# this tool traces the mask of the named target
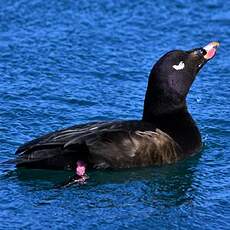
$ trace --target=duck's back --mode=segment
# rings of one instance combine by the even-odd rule
[[[171,138],[168,134],[157,128],[156,124],[142,121],[118,121],[114,122],[97,122],[74,126],[69,128],[54,132],[33,140],[21,146],[17,151],[18,156],[17,161],[17,167],[60,169],[74,169],[77,161],[80,160],[87,162],[88,166],[94,168],[126,168],[144,166],[168,164],[175,162],[184,156],[183,151],[176,141]]]

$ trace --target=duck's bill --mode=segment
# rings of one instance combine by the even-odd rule
[[[210,43],[204,47],[202,48],[207,52],[204,56],[205,59],[208,60],[212,59],[215,55],[217,50],[217,47],[221,44],[218,42],[212,42]]]

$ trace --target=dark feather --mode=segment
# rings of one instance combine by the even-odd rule
[[[165,164],[174,162],[182,157],[180,149],[176,143],[166,134],[153,126],[152,124],[139,121],[127,121],[123,122],[101,122],[75,126],[48,134],[25,144],[18,149],[16,153],[20,153],[17,159],[17,166],[51,168],[55,165],[59,168],[74,168],[76,161],[80,159],[86,161],[92,168],[123,168],[141,166]]]

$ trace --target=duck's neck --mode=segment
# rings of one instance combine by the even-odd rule
[[[185,102],[184,105],[171,111],[164,113],[159,113],[159,110],[152,109],[155,107],[146,108],[145,106],[142,121],[153,123],[158,128],[165,132],[173,138],[180,146],[185,154],[191,154],[200,150],[202,146],[200,133],[198,128],[195,123],[187,109]]]

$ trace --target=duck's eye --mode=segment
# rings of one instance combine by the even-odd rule
[[[208,53],[207,52],[205,49],[201,48],[194,51],[194,53],[195,55],[202,56],[200,55],[204,56]]]
[[[202,48],[201,51],[201,52],[204,57],[207,53],[207,51],[206,50]]]
[[[183,61],[180,61],[179,64],[171,66],[176,70],[180,70],[184,69],[185,65]]]

